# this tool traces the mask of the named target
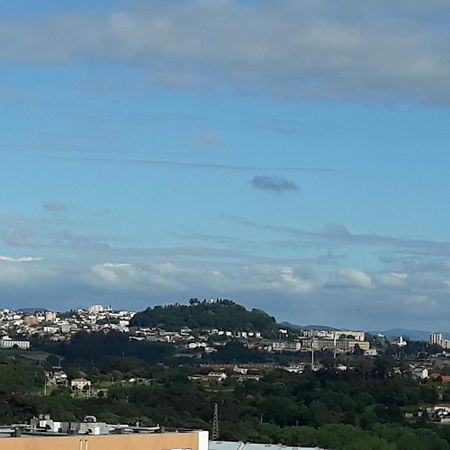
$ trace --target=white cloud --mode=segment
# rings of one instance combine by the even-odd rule
[[[377,285],[389,287],[401,287],[405,285],[408,279],[408,274],[404,273],[390,272],[378,274],[375,277]]]
[[[117,274],[115,270],[113,270],[114,268],[106,264],[98,264],[91,267],[91,271],[100,278],[100,279],[109,283],[118,283],[120,282],[120,278]]]
[[[25,256],[21,257],[12,257],[8,256],[0,255],[0,261],[15,262],[27,262],[40,261],[44,258],[40,257]]]
[[[147,289],[162,288],[172,290],[212,290],[226,293],[234,289],[240,289],[246,291],[267,290],[275,292],[306,293],[312,290],[316,285],[314,280],[298,273],[295,268],[287,266],[258,265],[217,269],[218,268],[194,267],[187,268],[170,262],[149,262],[136,264],[118,264],[106,263],[93,265],[90,270],[95,276],[91,281],[95,284],[104,284],[122,288],[135,289]]]
[[[106,268],[116,268],[131,267],[131,264],[127,263],[105,263],[101,265]]]
[[[94,278],[89,279],[94,285],[109,286],[124,289],[159,289],[178,290],[183,287],[181,282],[186,272],[171,263],[142,263],[138,264],[122,263],[105,263],[93,265],[90,269],[91,273],[95,275]]]
[[[240,290],[267,290],[280,293],[295,293],[300,294],[309,292],[317,286],[314,278],[301,273],[293,267],[289,266],[281,266],[265,264],[261,265],[256,264],[252,266],[246,266],[242,268],[237,268],[232,278],[234,286],[230,285],[229,289],[235,289],[238,285]]]
[[[354,268],[349,267],[345,267],[340,269],[330,276],[330,281],[326,281],[326,285],[333,286],[355,287],[360,288],[371,288],[373,285],[371,276],[370,276],[361,270]]]

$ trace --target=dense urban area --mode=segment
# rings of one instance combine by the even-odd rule
[[[108,424],[135,423],[145,427],[199,428],[212,430],[219,439],[280,443],[291,445],[314,445],[338,449],[450,449],[450,360],[445,337],[440,333],[432,333],[428,342],[409,340],[407,336],[387,337],[380,333],[370,334],[360,330],[340,330],[327,327],[304,327],[281,323],[260,309],[248,310],[234,301],[218,299],[204,300],[192,299],[188,303],[152,307],[141,312],[119,311],[99,305],[67,312],[2,310],[0,324],[0,420],[5,426],[15,423],[29,423],[33,418],[46,416],[47,424],[80,421],[87,416]]]

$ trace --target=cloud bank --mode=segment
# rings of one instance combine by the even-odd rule
[[[415,101],[441,105],[450,103],[450,29],[443,17],[450,15],[450,3],[437,0],[422,2],[413,0],[361,2],[348,0],[337,3],[331,0],[286,0],[245,3],[235,0],[192,0],[184,2],[154,1],[136,6],[127,2],[119,9],[93,12],[79,11],[4,17],[0,20],[1,62],[41,64],[67,64],[85,61],[107,64],[123,64],[140,68],[153,83],[168,85],[184,89],[212,89],[228,87],[237,91],[293,99],[321,99],[393,102]]]

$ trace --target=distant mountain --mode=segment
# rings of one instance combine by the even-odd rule
[[[49,309],[45,308],[36,307],[33,307],[29,308],[20,308],[17,310],[23,312],[27,313],[44,312],[50,311]]]
[[[401,336],[406,337],[413,341],[428,341],[429,339],[430,332],[421,330],[408,329],[400,328],[395,329],[370,331],[369,334],[376,334],[380,333],[389,338],[393,338]],[[444,333],[445,337],[449,333]]]
[[[299,325],[290,323],[291,322],[284,321],[279,324],[281,326],[279,327],[289,328],[295,330],[299,330],[303,329],[303,327]]]
[[[305,326],[289,323],[291,322],[284,321],[279,324],[281,327],[290,328],[294,330],[308,330],[306,331],[315,330],[319,330],[334,331],[339,329],[333,327],[322,325],[305,325]]]
[[[422,341],[426,342],[429,340],[430,332],[428,331],[400,328],[394,328],[396,329],[381,330],[377,330],[367,331],[368,334],[375,335],[380,333],[390,339],[395,338],[401,336],[406,337],[412,341]],[[280,323],[280,326],[297,330],[325,330],[330,331],[339,330],[339,328],[332,327],[323,325],[310,325],[304,326],[290,323],[290,322],[285,321]],[[450,339],[450,332],[442,332],[445,339]]]
[[[321,330],[330,331],[334,331],[338,330],[338,328],[322,325],[307,325],[302,327],[303,330],[308,330],[306,331],[313,330]]]

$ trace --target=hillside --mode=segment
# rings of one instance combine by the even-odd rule
[[[266,312],[258,309],[247,310],[244,306],[237,304],[229,300],[219,300],[214,302],[205,302],[191,301],[189,305],[185,305],[175,304],[171,305],[150,307],[143,311],[136,314],[130,322],[130,326],[151,327],[160,327],[169,330],[176,330],[184,327],[188,327],[192,329],[198,329],[215,328],[223,330],[236,331],[255,331],[266,332],[274,329],[277,325],[275,319],[267,314]]]

